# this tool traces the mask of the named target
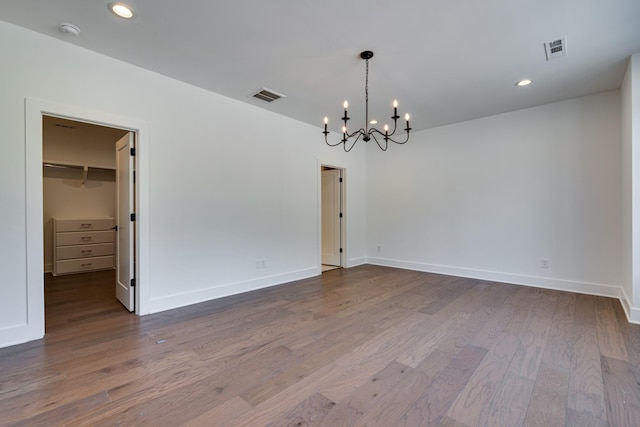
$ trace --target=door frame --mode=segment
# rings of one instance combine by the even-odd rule
[[[148,124],[141,120],[77,106],[63,104],[31,98],[25,98],[25,142],[26,174],[25,178],[26,204],[26,249],[27,307],[28,311],[27,322],[28,340],[41,338],[44,334],[44,250],[42,225],[43,211],[42,193],[43,189],[42,163],[43,131],[42,120],[44,115],[127,130],[135,133],[136,147],[135,165],[136,171],[136,196],[135,203],[136,221],[136,276],[137,280],[136,293],[136,315],[149,314],[149,291],[148,287],[149,267],[149,207]]]
[[[340,201],[342,214],[342,219],[340,222],[340,246],[342,249],[340,256],[340,266],[344,268],[348,267],[347,262],[348,258],[347,255],[348,249],[346,244],[347,220],[348,216],[347,211],[346,195],[347,191],[347,170],[346,166],[339,164],[335,162],[319,160],[317,165],[318,199],[318,270],[320,275],[322,272],[322,167],[336,169],[341,171],[342,182],[340,194]]]

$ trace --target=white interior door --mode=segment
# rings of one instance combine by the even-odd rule
[[[322,196],[321,200],[322,206],[322,264],[336,266],[341,266],[340,242],[341,216],[340,201],[341,197],[340,193],[341,185],[340,181],[341,175],[341,171],[337,169],[321,170],[322,182]]]
[[[116,223],[117,227],[116,238],[116,298],[130,311],[135,311],[135,296],[134,241],[135,222],[132,217],[134,210],[134,158],[132,150],[134,146],[134,133],[130,132],[116,143],[116,180],[117,206]]]

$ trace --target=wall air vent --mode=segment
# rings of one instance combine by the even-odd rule
[[[545,49],[547,61],[559,58],[566,55],[567,50],[566,43],[566,37],[564,37],[545,43]]]
[[[260,100],[264,102],[270,103],[277,100],[281,98],[286,98],[286,95],[279,93],[264,87],[249,95],[251,97]]]

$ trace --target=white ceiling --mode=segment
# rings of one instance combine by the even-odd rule
[[[396,97],[400,101],[399,113],[411,112],[414,131],[619,88],[631,53],[640,52],[640,0],[319,0],[240,0],[228,1],[180,0],[126,0],[137,15],[127,22],[107,11],[108,0],[4,0],[0,2],[0,19],[274,112],[321,127],[323,116],[329,115],[332,130],[338,129],[344,99],[350,102],[350,116],[355,120],[364,120],[364,61],[359,58],[360,51],[371,50],[376,54],[370,62],[370,116],[386,122],[391,114],[391,101]],[[562,58],[547,62],[543,43],[566,36],[568,55]],[[247,96],[264,86],[288,96],[270,105]],[[58,27],[61,22],[71,22],[82,30],[78,38],[63,34]],[[517,88],[514,83],[525,76],[535,82],[527,88]]]

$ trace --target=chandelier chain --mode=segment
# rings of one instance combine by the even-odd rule
[[[366,59],[366,69],[365,90],[365,129],[368,133],[369,117],[368,112],[368,104],[369,98],[368,87],[369,65],[369,59]]]

